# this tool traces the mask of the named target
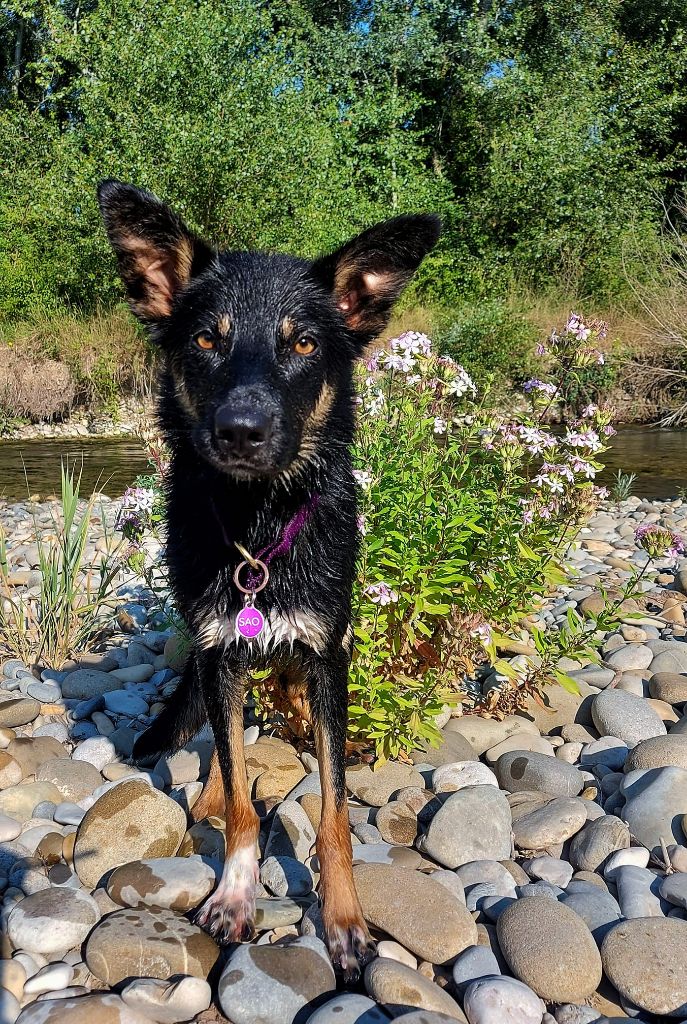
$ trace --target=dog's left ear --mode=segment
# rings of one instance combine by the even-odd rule
[[[381,331],[387,323],[392,306],[424,258],[437,242],[441,232],[441,220],[435,215],[406,215],[400,216],[372,227],[356,237],[335,252],[314,262],[312,268],[313,275],[331,292],[350,329],[362,335],[367,342]]]

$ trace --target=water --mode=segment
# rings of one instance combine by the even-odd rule
[[[111,496],[120,496],[136,476],[147,471],[147,460],[142,446],[133,438],[109,439],[79,438],[0,442],[0,497],[16,502],[25,499],[28,493],[44,495],[60,492],[60,460],[66,459],[77,468],[82,467],[82,494],[86,495],[97,489]],[[612,485],[617,470],[636,474],[632,492],[646,498],[675,497],[682,488],[687,489],[687,430],[654,429],[640,426],[622,427],[612,441],[612,447],[605,457],[607,469],[600,478],[601,483]]]
[[[80,492],[84,497],[96,490],[113,497],[121,495],[129,484],[140,474],[148,471],[147,457],[140,443],[136,439],[127,437],[114,439],[85,438],[63,439],[40,439],[29,441],[0,441],[0,498],[12,501],[23,501],[29,493],[43,496],[60,493],[60,476],[62,459],[82,473]]]
[[[603,457],[606,468],[598,481],[607,486],[613,485],[617,471],[637,474],[631,490],[633,494],[649,499],[676,497],[683,489],[687,490],[687,430],[668,429],[639,426],[621,427],[613,438],[611,448]]]

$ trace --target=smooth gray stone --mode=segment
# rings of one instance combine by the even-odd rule
[[[609,894],[597,887],[590,886],[595,892],[580,892],[566,893],[560,898],[561,902],[577,913],[586,923],[599,947],[607,933],[623,916],[619,905],[615,899]]]

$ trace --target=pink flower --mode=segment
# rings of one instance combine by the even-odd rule
[[[397,592],[390,588],[388,584],[382,582],[369,585],[364,589],[364,594],[369,597],[372,602],[381,606],[386,606],[392,603],[398,602],[399,596]]]

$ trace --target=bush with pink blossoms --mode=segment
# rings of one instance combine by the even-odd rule
[[[360,375],[356,476],[360,484],[362,554],[356,613],[356,647],[351,676],[351,733],[373,744],[378,757],[396,756],[437,737],[436,720],[446,705],[461,700],[464,679],[480,661],[496,659],[494,637],[512,632],[541,602],[542,595],[563,579],[561,553],[606,493],[594,483],[612,430],[610,412],[589,403],[580,418],[555,434],[547,424],[559,399],[561,379],[602,356],[595,347],[606,327],[572,315],[562,331],[554,331],[541,353],[549,370],[523,385],[529,411],[518,417],[506,417],[490,409],[466,370],[451,359],[436,354],[428,337],[409,332],[391,341],[390,350],[371,355]],[[554,671],[556,644],[569,653],[569,638],[538,638],[552,679],[566,683],[564,675]]]

